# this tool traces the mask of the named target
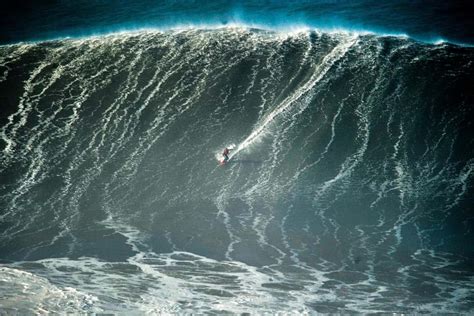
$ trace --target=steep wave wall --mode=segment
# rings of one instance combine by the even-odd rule
[[[260,312],[281,310],[332,312],[472,312],[473,225],[472,206],[474,165],[472,77],[474,73],[474,49],[454,46],[421,44],[405,38],[339,33],[300,32],[282,33],[254,29],[226,28],[213,30],[149,31],[83,39],[0,46],[0,93],[2,108],[0,119],[0,258],[5,264],[0,273],[21,294],[21,278],[35,284],[51,282],[52,292],[22,310],[37,311],[65,302],[64,297],[76,297],[72,311],[139,310],[153,312],[202,311]],[[228,164],[220,167],[216,158],[229,144],[236,144]],[[17,309],[8,299],[0,300],[4,308]],[[50,299],[60,289],[63,299]]]

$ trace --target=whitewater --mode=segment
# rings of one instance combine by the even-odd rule
[[[472,77],[474,73],[474,49],[446,43],[429,44],[398,36],[307,29],[288,32],[237,26],[213,28],[189,28],[125,32],[102,36],[0,45],[0,309],[8,313],[106,312],[127,314],[188,312],[218,314],[291,312],[296,313],[472,313],[474,306],[474,260],[472,203],[474,166]],[[222,167],[218,162],[225,147],[232,147],[230,161]]]

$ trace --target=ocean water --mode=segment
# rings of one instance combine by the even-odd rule
[[[12,15],[3,21],[0,54],[0,312],[28,314],[60,313],[166,314],[187,312],[215,314],[266,313],[472,313],[474,309],[474,246],[473,242],[474,113],[474,51],[462,3],[385,3],[329,1],[289,3],[278,1],[240,3],[176,1],[159,4],[149,3],[48,1],[11,8]],[[231,159],[224,167],[218,164],[224,147],[232,147]],[[382,19],[381,12],[393,12]],[[435,26],[425,23],[439,19]]]
[[[356,0],[352,1],[338,0],[250,0],[236,1],[214,0],[210,1],[188,0],[170,0],[166,1],[146,0],[125,1],[121,0],[41,0],[26,0],[22,1],[6,1],[0,4],[0,8],[5,13],[0,20],[0,44],[57,38],[85,36],[150,28],[173,29],[180,27],[244,25],[257,28],[293,30],[303,28],[326,30],[347,30],[405,36],[432,43],[447,41],[462,44],[474,45],[474,4],[470,1],[436,1],[404,0],[392,1]]]

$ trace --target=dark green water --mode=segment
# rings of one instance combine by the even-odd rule
[[[238,28],[141,32],[0,47],[0,94],[2,106],[0,121],[0,260],[0,308],[7,311],[139,312],[274,312],[278,311],[325,312],[470,313],[473,309],[473,224],[472,209],[474,157],[473,146],[473,49],[446,44],[429,45],[398,37],[301,31],[291,33]],[[217,166],[222,149],[235,143],[230,162],[224,167]]]

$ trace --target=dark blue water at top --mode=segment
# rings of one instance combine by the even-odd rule
[[[385,34],[405,35],[426,42],[434,42],[447,41],[460,44],[474,44],[474,12],[472,2],[464,1],[381,1],[361,0],[357,1],[315,0],[284,1],[270,0],[224,1],[220,0],[208,1],[187,0],[155,1],[148,0],[126,1],[121,0],[111,1],[100,0],[92,1],[51,0],[35,1],[29,0],[2,4],[2,17],[0,21],[0,43],[4,44],[22,41],[40,40],[73,36],[83,36],[144,28],[172,28],[180,26],[197,25],[218,25],[241,24],[259,27],[280,28],[305,27],[323,29],[343,29],[351,31],[366,31]]]

